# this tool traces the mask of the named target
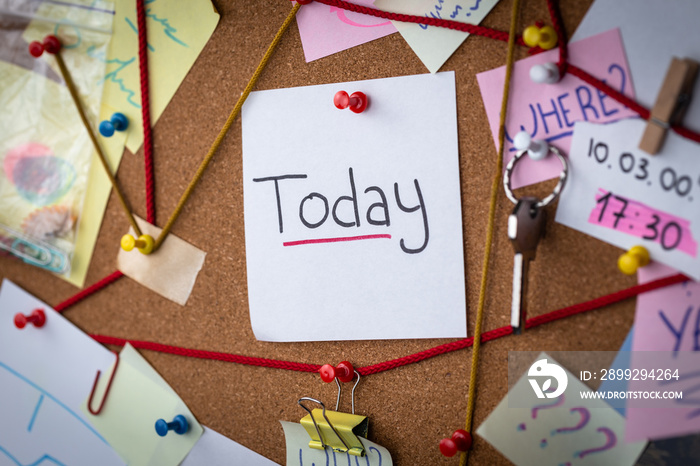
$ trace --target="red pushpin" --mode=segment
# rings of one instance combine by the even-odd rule
[[[61,48],[61,42],[55,35],[49,35],[44,38],[43,42],[34,41],[29,44],[29,52],[33,57],[37,58],[41,56],[44,51],[51,54],[55,54],[59,52]]]
[[[354,377],[354,367],[349,361],[342,361],[335,367],[329,364],[323,365],[319,370],[320,376],[324,382],[329,383],[333,381],[336,377],[343,383],[351,382]]]
[[[46,315],[42,309],[35,309],[32,313],[26,316],[20,313],[17,313],[14,318],[15,325],[18,329],[22,329],[29,323],[33,324],[37,328],[43,327],[46,321]]]
[[[351,111],[355,113],[361,113],[367,108],[368,102],[367,96],[361,92],[354,92],[349,97],[346,91],[338,91],[335,95],[333,100],[336,107],[340,109],[350,108]]]
[[[439,447],[442,454],[447,457],[452,457],[459,451],[465,452],[471,448],[472,444],[472,437],[470,433],[462,429],[458,429],[453,433],[452,438],[445,438],[440,441]]]

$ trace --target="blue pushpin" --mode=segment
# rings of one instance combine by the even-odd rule
[[[127,129],[128,125],[128,120],[126,116],[121,113],[117,112],[112,115],[111,120],[105,120],[100,123],[99,127],[99,131],[102,136],[107,137],[111,137],[115,131],[123,131]]]
[[[176,415],[173,420],[173,421],[169,423],[162,419],[157,420],[155,424],[155,429],[158,435],[162,437],[167,435],[168,431],[172,430],[176,433],[180,435],[187,433],[189,425],[186,419],[183,415]]]

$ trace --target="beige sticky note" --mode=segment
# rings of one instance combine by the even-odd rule
[[[206,253],[170,233],[159,249],[154,253],[147,255],[142,254],[136,248],[128,252],[120,249],[117,258],[117,266],[119,270],[129,277],[160,295],[181,305],[185,304],[191,293],[198,274],[202,267],[205,259]],[[137,217],[136,219],[143,234],[147,234],[156,239],[162,230]],[[136,235],[131,227],[128,234]]]
[[[102,410],[98,415],[92,415],[87,408],[87,399],[81,409],[95,428],[121,457],[128,464],[134,466],[162,466],[179,464],[191,450],[203,433],[203,429],[185,404],[167,383],[131,345],[127,344],[121,352],[113,381]],[[164,437],[160,437],[155,430],[155,422],[161,418],[170,423],[176,415],[183,415],[187,420],[189,427],[188,431],[181,435],[171,431]],[[102,401],[111,370],[109,374],[102,374],[92,404],[92,409],[97,409]]]
[[[160,0],[156,2],[146,2],[148,49],[151,118],[154,125],[177,90],[212,34],[220,18],[210,0],[192,0],[184,2],[177,0]],[[141,123],[141,102],[136,11],[133,0],[116,0],[113,36],[108,56],[103,103],[117,108],[136,124],[129,131],[126,145],[132,153],[136,153],[143,141],[143,129]]]

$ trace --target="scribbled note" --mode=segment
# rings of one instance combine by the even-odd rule
[[[431,73],[435,73],[467,38],[470,34],[459,31],[413,23],[408,23],[396,21],[394,25],[419,58]],[[472,24],[479,24],[495,5],[498,0],[376,0],[375,5],[380,9],[399,13],[423,16],[428,18],[447,19]]]
[[[396,32],[396,28],[387,20],[345,10],[339,7],[324,5],[315,1],[301,8],[296,17],[306,61],[310,62],[324,57],[368,42]],[[355,0],[353,3],[370,7],[374,6],[372,0]]]
[[[329,448],[318,450],[309,447],[309,435],[301,424],[280,421],[285,434],[287,454],[286,466],[310,466],[314,465],[341,466],[392,466],[393,462],[389,451],[382,446],[361,437],[358,437],[365,448],[365,457],[358,457],[344,453],[336,452]]]
[[[461,215],[457,153],[456,109],[454,72],[252,92],[242,111],[244,208],[245,216],[248,292],[251,321],[256,338],[265,341],[301,341],[451,337],[464,336],[466,328]],[[341,89],[359,90],[370,96],[369,107],[360,115],[332,106],[333,95]],[[348,319],[369,325],[337,326],[337,319]],[[431,99],[404,99],[419,93],[430,95]],[[317,122],[313,127],[302,123],[310,118]],[[270,137],[270,128],[275,128],[275,137]],[[303,100],[304,106],[292,105]]]
[[[112,466],[122,466],[125,464],[94,428],[80,410],[81,403],[89,393],[97,371],[108,371],[114,360],[114,355],[105,348],[91,339],[58,313],[8,280],[4,280],[0,289],[0,391],[0,411],[2,418],[0,425],[0,465],[54,464],[59,465],[86,464]],[[46,315],[46,324],[40,329],[28,326],[21,330],[16,328],[13,322],[15,313],[27,314],[38,308],[43,309]]]
[[[534,396],[527,372],[521,377],[490,415],[477,429],[477,433],[518,466],[550,464],[572,466],[590,464],[617,466],[633,465],[647,442],[626,443],[622,441],[624,433],[624,419],[600,399],[586,399],[582,393],[592,393],[591,389],[587,387],[569,372],[565,370],[568,381],[564,394],[550,400],[539,400]],[[509,400],[532,400],[527,408],[509,407]],[[545,358],[551,363],[558,364],[549,356],[543,353],[535,359]]]
[[[547,140],[568,154],[575,122],[584,121],[605,123],[637,115],[600,91],[571,75],[567,75],[555,85],[540,84],[532,81],[529,75],[532,66],[558,61],[558,48],[517,61],[514,65],[506,122],[506,139],[504,155],[504,166],[514,155],[513,139],[519,131],[526,131],[535,139]],[[569,61],[604,81],[627,96],[634,97],[630,75],[619,31],[615,29],[569,45]],[[476,75],[479,84],[494,142],[497,147],[501,104],[505,77],[505,66]],[[511,178],[512,186],[516,188],[560,176],[561,165],[555,156],[541,161],[523,160]]]
[[[155,124],[207,42],[218,22],[219,16],[209,0],[196,0],[185,2],[174,0],[145,0],[147,23],[151,118]],[[124,113],[134,124],[130,126],[126,144],[130,151],[136,153],[143,141],[143,131],[141,123],[141,99],[139,79],[138,44],[138,32],[134,2],[129,0],[115,0],[114,36],[107,56],[96,51],[90,51],[95,57],[105,61],[107,68],[104,80],[105,91],[103,103]]]
[[[627,406],[627,423],[626,438],[632,440],[643,438],[657,439],[693,433],[700,430],[700,340],[700,285],[696,281],[680,284],[646,293],[638,297],[635,318],[635,330],[632,346],[631,368],[647,369],[652,365],[645,361],[641,364],[639,354],[657,355],[657,360],[652,367],[667,368],[678,368],[680,378],[664,377],[630,382],[629,390],[682,391],[682,398],[660,400],[661,406],[651,409],[645,407],[642,400],[629,400]],[[642,283],[677,273],[677,271],[657,263],[639,269],[639,281]]]
[[[646,123],[638,119],[630,119],[604,125],[577,122],[569,155],[572,177],[562,193],[557,212],[556,221],[625,249],[637,244],[645,245],[653,259],[674,267],[695,278],[700,277],[700,260],[697,253],[697,242],[700,235],[700,210],[693,206],[700,202],[700,172],[695,161],[700,154],[700,145],[672,133],[667,136],[664,157],[651,157],[637,147]]]

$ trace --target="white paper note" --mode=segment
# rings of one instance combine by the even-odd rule
[[[203,425],[205,431],[200,439],[182,463],[180,466],[276,466],[276,463],[232,440]]]
[[[365,448],[365,456],[361,459],[347,453],[334,452],[330,447],[323,450],[315,449],[309,447],[310,436],[301,424],[284,421],[280,421],[284,430],[287,454],[286,465],[291,466],[317,465],[340,466],[351,463],[353,458],[352,464],[359,464],[362,460],[362,465],[375,466],[392,466],[393,462],[389,451],[382,446],[361,437],[358,437]]]
[[[300,341],[466,337],[466,316],[454,72],[254,92],[242,107],[244,197],[248,287],[251,321],[257,339],[265,341]],[[368,108],[361,114],[335,108],[332,98],[340,90],[364,92],[370,99]]]
[[[660,0],[596,0],[589,10],[573,36],[572,41],[582,39],[616,27],[620,28],[638,102],[651,110],[654,104],[673,56],[681,58],[685,57],[700,61],[700,29],[697,24],[700,13],[700,3],[696,0],[675,0],[671,2]],[[683,122],[690,128],[700,131],[700,99],[696,98],[691,100]],[[700,79],[695,84],[695,97],[700,93]],[[664,31],[660,34],[650,34],[649,31]]]
[[[52,462],[51,464],[96,464],[110,466],[121,466],[125,464],[81,413],[80,406],[90,392],[98,370],[103,372],[109,369],[115,358],[113,354],[90,338],[48,306],[5,279],[0,290],[0,465],[16,466]],[[46,324],[39,329],[30,324],[20,330],[14,326],[14,317],[16,313],[29,314],[38,307],[46,313]]]
[[[437,72],[440,68],[469,35],[468,33],[434,26],[396,21],[392,21],[395,27],[431,73]],[[450,20],[477,25],[481,22],[499,0],[376,0],[374,5],[383,10],[404,14],[418,15],[433,18]]]
[[[569,157],[571,174],[558,205],[556,221],[624,249],[640,244],[649,250],[652,259],[674,267],[695,278],[700,278],[700,260],[698,256],[698,240],[700,236],[700,173],[697,163],[700,153],[700,145],[672,133],[666,137],[664,156],[652,157],[637,148],[646,124],[642,119],[629,119],[606,125],[598,125],[581,122],[576,123]]]

